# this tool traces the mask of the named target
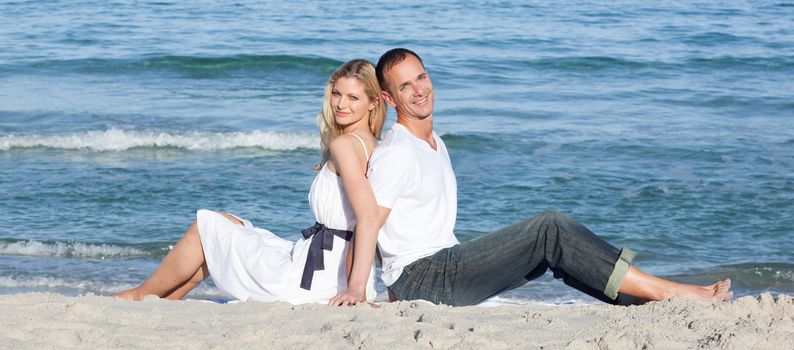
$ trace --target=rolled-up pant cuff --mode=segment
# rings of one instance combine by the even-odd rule
[[[628,271],[632,262],[636,256],[636,252],[628,248],[623,247],[619,256],[619,257],[609,278],[603,293],[611,299],[614,300],[618,297],[618,291],[623,282],[624,278]]]

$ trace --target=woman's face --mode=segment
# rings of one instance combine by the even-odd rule
[[[369,111],[374,109],[375,105],[366,94],[364,84],[354,77],[343,77],[338,79],[332,87],[331,100],[331,106],[333,109],[336,123],[340,125],[343,129],[358,123],[368,123],[367,116]]]

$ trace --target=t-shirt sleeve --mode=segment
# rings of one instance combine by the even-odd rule
[[[368,179],[376,199],[378,205],[387,208],[393,208],[399,197],[407,191],[414,182],[413,175],[417,171],[416,162],[416,158],[406,150],[395,147],[391,147],[376,151],[370,160],[370,164],[368,172]]]

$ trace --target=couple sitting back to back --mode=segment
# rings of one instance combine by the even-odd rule
[[[323,156],[309,193],[309,201],[317,223],[305,229],[297,242],[287,241],[234,215],[199,209],[196,219],[155,271],[141,286],[114,294],[125,299],[139,300],[150,294],[169,299],[180,299],[210,275],[218,288],[240,300],[285,301],[292,303],[326,302],[332,305],[351,305],[375,298],[374,263],[376,247],[381,256],[382,278],[392,300],[423,300],[446,305],[474,305],[499,293],[522,285],[550,270],[567,284],[607,303],[635,303],[672,298],[713,301],[729,300],[732,296],[728,279],[706,286],[677,283],[650,275],[631,265],[635,253],[627,248],[617,249],[565,214],[549,211],[461,244],[453,233],[457,212],[457,184],[444,141],[433,130],[434,92],[432,82],[419,55],[399,47],[383,54],[376,67],[364,60],[352,60],[342,65],[328,80],[319,121]],[[386,103],[397,112],[397,123],[381,138]]]

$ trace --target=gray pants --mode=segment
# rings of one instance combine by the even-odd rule
[[[473,305],[501,292],[518,287],[542,275],[550,268],[556,278],[562,278],[565,283],[605,302],[618,303],[618,290],[635,255],[630,249],[617,249],[568,216],[555,212],[548,211],[529,219],[461,244],[441,250],[433,255],[418,260],[405,267],[400,277],[389,289],[399,300],[423,299],[435,303],[451,305]]]

